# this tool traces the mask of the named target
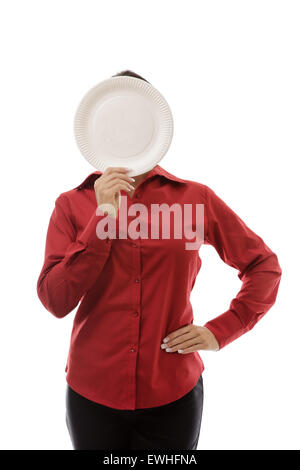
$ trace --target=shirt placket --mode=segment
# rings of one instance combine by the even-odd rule
[[[136,409],[137,385],[137,367],[138,355],[140,344],[140,325],[142,312],[141,307],[142,274],[141,271],[141,241],[140,237],[135,240],[129,239],[129,243],[132,254],[131,258],[132,262],[131,273],[132,271],[132,297],[131,310],[129,313],[131,325],[129,329],[130,333],[130,343],[128,346],[128,351],[130,363],[130,375],[128,384],[129,390],[129,395],[132,401],[132,408]],[[140,192],[137,192],[133,197],[131,201],[132,205],[137,200],[140,200]],[[130,222],[131,217],[129,217],[127,222]],[[126,198],[130,199],[128,194]]]

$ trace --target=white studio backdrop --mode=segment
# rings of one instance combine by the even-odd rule
[[[254,329],[219,352],[200,352],[205,364],[204,379],[204,409],[198,449],[299,449],[299,284],[299,116],[300,101],[299,84],[300,2],[287,0],[215,1],[137,1],[20,1],[1,2],[0,12],[1,58],[1,211],[1,345],[0,449],[72,449],[65,422],[65,364],[75,311],[60,321],[44,309],[36,294],[36,282],[42,266],[47,227],[56,196],[80,183],[93,169],[83,158],[77,149],[73,133],[73,117],[80,99],[92,86],[118,72],[128,68],[143,76],[165,96],[172,110],[174,119],[174,139],[160,166],[179,176],[207,184],[263,239],[278,256],[283,273],[276,303]],[[192,294],[195,323],[200,325],[226,310],[241,285],[235,270],[224,264],[212,247],[201,247],[202,267]]]

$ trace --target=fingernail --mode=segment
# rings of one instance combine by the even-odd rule
[[[130,185],[129,185],[131,189],[135,189],[134,186]]]
[[[165,343],[169,341],[169,338],[167,337],[163,339],[163,343],[164,341]]]
[[[178,353],[182,353],[184,351],[179,349],[178,352]]]
[[[168,346],[165,344],[161,344],[161,348],[164,349]]]
[[[167,348],[166,351],[166,352],[170,352],[171,350],[171,348]]]
[[[134,182],[135,182],[135,179],[131,177],[130,176],[130,180]]]

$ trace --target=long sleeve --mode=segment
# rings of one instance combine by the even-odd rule
[[[84,230],[78,238],[67,198],[61,194],[55,201],[55,206],[51,215],[47,231],[44,263],[37,282],[37,294],[44,307],[56,317],[61,318],[65,316],[75,308],[81,299],[93,284],[103,268],[109,255],[112,241],[110,238],[102,239],[98,238],[96,231],[97,224],[104,215],[97,215],[96,208]]]
[[[205,238],[204,243],[212,245],[226,264],[237,269],[239,278],[242,282],[241,288],[237,295],[231,302],[228,310],[203,325],[212,331],[219,343],[220,349],[253,328],[256,323],[260,320],[275,303],[282,273],[277,257],[258,235],[248,228],[238,215],[210,188],[205,186],[206,193],[205,216]]]

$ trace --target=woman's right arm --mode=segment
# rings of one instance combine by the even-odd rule
[[[72,220],[71,210],[67,196],[62,194],[55,200],[55,206],[51,215],[46,238],[45,257],[43,266],[37,282],[37,290],[38,296],[45,308],[57,318],[62,318],[74,309],[85,294],[92,286],[103,269],[110,252],[112,239],[108,238],[102,239],[97,236],[96,228],[98,223],[105,217],[117,217],[118,206],[119,190],[129,191],[134,188],[130,183],[134,180],[127,175],[128,169],[120,167],[106,169],[96,181],[94,187],[97,205],[87,225],[81,234],[77,236],[76,228]],[[115,210],[104,212],[100,210],[100,216],[97,208],[103,204],[108,205]]]
[[[44,263],[37,282],[37,294],[45,308],[58,318],[63,318],[75,308],[83,295],[87,292],[101,272],[109,255],[112,241],[110,238],[102,239],[98,238],[96,231],[97,224],[105,215],[97,215],[95,210],[83,231],[78,238],[73,222],[67,197],[62,194],[55,200],[55,206],[51,215],[47,231]]]
[[[97,236],[96,228],[101,219],[105,217],[116,217],[119,205],[118,201],[120,190],[129,191],[134,188],[130,183],[134,180],[127,175],[129,169],[119,167],[115,168],[107,168],[96,181],[94,187],[97,206],[87,225],[79,237],[72,221],[72,215],[67,196],[62,194],[55,200],[55,207],[51,216],[47,232],[44,263],[37,282],[37,290],[38,296],[45,308],[58,318],[63,318],[75,308],[83,296],[92,286],[103,269],[110,252],[112,239],[108,238],[102,239]],[[108,209],[107,213],[100,210],[100,216],[97,208],[103,204],[110,206],[113,210]]]

